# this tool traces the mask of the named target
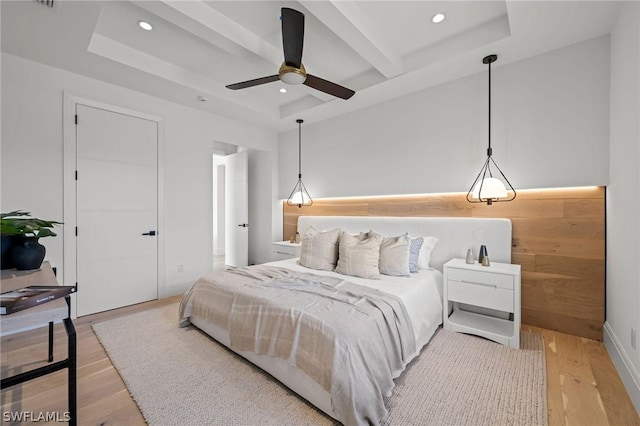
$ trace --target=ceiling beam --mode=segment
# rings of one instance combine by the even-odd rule
[[[318,19],[382,74],[389,79],[402,73],[402,58],[386,46],[384,30],[375,27],[360,10],[357,2],[300,0],[301,4]]]
[[[279,67],[282,63],[283,57],[282,51],[265,41],[260,37],[218,11],[201,0],[193,1],[171,1],[163,0],[163,3],[193,20],[215,32],[230,40],[271,63]]]
[[[230,108],[240,108],[246,112],[271,118],[278,118],[277,112],[264,103],[257,102],[247,95],[237,94],[225,89],[218,83],[198,73],[189,71],[176,65],[97,33],[93,33],[86,51],[92,53],[165,80],[197,91],[205,95],[214,96],[221,101],[227,102]],[[251,105],[247,107],[242,105]]]

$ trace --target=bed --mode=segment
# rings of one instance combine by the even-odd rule
[[[442,265],[451,258],[464,257],[468,249],[476,251],[482,243],[487,246],[492,261],[511,263],[511,223],[508,219],[454,218],[300,216],[297,229],[303,234],[303,245],[312,231],[320,233],[338,229],[344,241],[359,234],[362,242],[370,236],[407,236],[438,241],[428,254],[428,265],[407,276],[380,275],[375,279],[304,267],[296,258],[224,271],[208,277],[201,277],[184,296],[180,306],[180,326],[192,324],[270,374],[325,413],[346,425],[378,424],[386,414],[384,399],[390,395],[394,385],[393,381],[428,342],[442,322],[443,311],[450,308],[442,306]],[[241,294],[238,288],[251,289],[251,294]]]

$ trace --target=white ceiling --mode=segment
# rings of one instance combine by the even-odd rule
[[[302,118],[311,123],[366,107],[438,84],[485,70],[481,59],[488,54],[499,54],[495,67],[609,33],[618,13],[619,3],[611,1],[327,1],[200,1],[81,1],[55,0],[52,9],[31,0],[3,1],[1,5],[2,51],[112,83],[192,107],[280,131],[296,127],[295,119]],[[228,84],[275,74],[283,61],[280,16],[282,6],[302,11],[306,20],[303,59],[307,72],[355,90],[356,94],[349,100],[338,99],[302,85],[289,87],[280,81],[236,91],[224,88]],[[430,18],[439,11],[447,14],[444,22],[434,25]],[[140,19],[153,24],[153,31],[142,31],[137,24]],[[288,93],[279,93],[280,87],[287,87]]]

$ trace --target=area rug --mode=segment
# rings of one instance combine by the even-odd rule
[[[336,425],[335,421],[316,409],[273,378],[216,342],[194,327],[177,328],[177,304],[130,315],[93,325],[94,330],[148,423],[152,425],[200,424],[217,425]],[[547,425],[545,362],[542,336],[533,333],[521,332],[521,350],[512,349],[480,338],[439,329],[435,336],[399,378],[393,394],[387,402],[389,413],[383,422],[384,426],[432,425]]]

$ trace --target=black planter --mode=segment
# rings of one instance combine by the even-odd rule
[[[41,265],[44,259],[46,250],[44,246],[39,243],[37,237],[19,237],[14,240],[13,246],[10,252],[11,261],[13,262],[13,266],[18,270],[31,270],[40,268]]]
[[[10,252],[12,248],[14,241],[15,237],[12,235],[1,235],[1,239],[0,243],[1,253],[0,266],[2,270],[9,269],[13,268],[13,263],[11,260]]]

